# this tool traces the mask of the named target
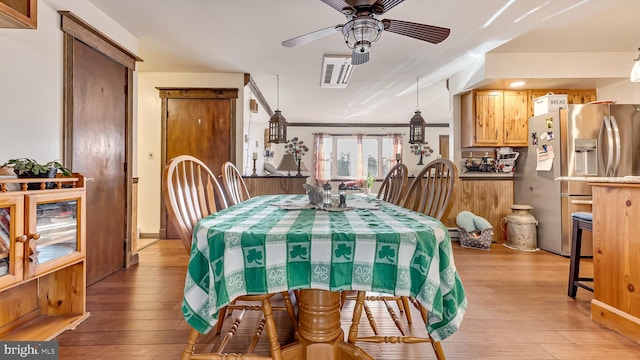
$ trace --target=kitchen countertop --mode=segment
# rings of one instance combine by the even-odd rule
[[[578,181],[600,183],[621,183],[640,184],[640,176],[611,177],[580,177],[566,176],[562,176],[554,179],[560,181]]]
[[[479,179],[508,180],[513,180],[513,173],[485,172],[463,172],[458,175],[460,179]]]

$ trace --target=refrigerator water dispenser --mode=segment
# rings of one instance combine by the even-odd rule
[[[575,166],[574,173],[577,175],[597,175],[597,139],[581,139],[579,138],[574,140],[574,148],[576,153],[575,160]]]

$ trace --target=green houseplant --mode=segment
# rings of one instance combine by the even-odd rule
[[[365,184],[366,189],[364,190],[369,194],[376,180],[376,177],[370,173],[367,173],[367,175],[364,182]]]
[[[57,161],[52,161],[42,164],[39,163],[33,159],[27,158],[18,158],[16,159],[11,159],[5,162],[1,167],[11,167],[19,179],[20,178],[54,178],[59,171],[65,176],[70,176],[72,172]],[[27,189],[32,190],[40,189],[40,184],[36,183],[27,183]],[[46,182],[46,188],[53,188],[54,184],[51,182]]]
[[[59,170],[63,175],[67,176],[71,175],[71,171],[57,161],[52,161],[42,164],[39,163],[33,159],[27,158],[20,158],[16,159],[10,159],[1,166],[5,167],[9,166],[12,167],[17,176],[25,178],[30,177],[44,178],[45,177],[55,177],[55,175]]]

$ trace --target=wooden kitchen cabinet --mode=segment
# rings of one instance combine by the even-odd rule
[[[486,219],[493,227],[494,234],[493,241],[500,243],[506,242],[506,236],[502,229],[502,219],[512,212],[511,209],[514,200],[513,179],[507,179],[488,178],[478,179],[466,179],[461,176],[454,197],[454,202],[448,217],[444,222],[447,227],[457,228],[456,217],[460,211],[469,211]]]
[[[49,340],[66,330],[74,328],[90,315],[86,311],[85,196],[84,177],[74,173],[73,178],[66,178],[57,188],[38,190],[22,190],[18,179],[0,180],[0,240],[4,248],[8,248],[7,257],[0,259],[0,313],[0,341],[19,340]],[[63,183],[70,187],[62,187]]]
[[[501,91],[476,91],[474,98],[474,121],[473,125],[474,133],[474,141],[477,146],[499,146],[502,129],[503,107],[503,96]]]
[[[461,95],[461,148],[478,147],[495,147],[500,146],[519,147],[528,145],[528,118],[533,117],[534,99],[548,93],[559,94],[568,94],[568,104],[582,104],[597,100],[595,89],[533,89],[520,91],[506,90],[473,90]]]
[[[528,95],[527,91],[503,91],[503,146],[527,146],[528,136],[528,114],[527,110],[528,106]]]
[[[526,91],[480,90],[465,93],[462,97],[461,125],[461,147],[468,147],[527,146],[528,117],[527,115],[528,95]]]
[[[37,29],[37,0],[0,0],[0,28],[12,28]]]
[[[534,103],[533,99],[543,96],[549,93],[558,94],[567,94],[567,104],[585,104],[597,100],[597,95],[595,89],[533,89],[528,91],[529,92],[528,117],[534,116]]]

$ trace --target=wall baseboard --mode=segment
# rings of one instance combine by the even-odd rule
[[[158,239],[160,238],[158,233],[142,233],[142,231],[139,235],[139,238],[142,239]]]

